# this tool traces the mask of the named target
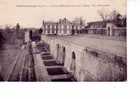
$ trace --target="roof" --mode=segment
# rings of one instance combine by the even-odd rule
[[[59,19],[58,23],[67,24],[71,24],[73,22],[71,22],[66,18],[62,18],[64,19]]]
[[[103,27],[106,27],[106,23],[108,22],[102,21],[96,21],[94,22],[89,22],[87,23],[87,27],[85,28],[88,28],[93,25],[95,25],[93,26],[99,25]]]
[[[46,21],[45,24],[57,24],[57,22],[50,21]]]

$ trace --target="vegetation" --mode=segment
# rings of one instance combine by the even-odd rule
[[[115,10],[108,14],[103,10],[99,10],[98,13],[102,20],[106,22],[106,21],[109,22],[107,21],[113,22],[116,26],[121,27],[126,27],[127,23],[127,19],[126,15],[122,15],[118,12]]]
[[[1,49],[4,42],[5,38],[4,39],[2,32],[3,34],[3,30],[0,30],[0,49]]]

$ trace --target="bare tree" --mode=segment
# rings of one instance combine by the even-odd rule
[[[75,19],[74,17],[73,23],[80,24],[80,25],[84,25],[85,23],[85,19],[84,21],[82,17],[76,17]]]
[[[120,13],[115,10],[113,10],[109,15],[109,20],[113,21],[114,20],[121,19],[121,17],[122,17]]]
[[[16,32],[18,35],[20,28],[20,26],[18,22],[16,25]]]
[[[0,49],[1,49],[5,39],[3,35],[3,30],[0,30]]]
[[[114,23],[115,24],[120,27],[126,26],[127,22],[126,24],[126,16],[122,16],[118,11],[114,10],[108,14],[107,13],[105,10],[98,10],[98,13],[100,17],[101,17],[103,21],[109,21]]]
[[[124,15],[124,16],[120,14],[120,13],[115,10],[111,12],[110,15],[110,21],[111,21],[115,24],[120,27],[125,27],[126,25],[126,15]]]
[[[122,23],[125,28],[127,25],[127,18],[125,14],[122,19]]]
[[[108,17],[107,13],[103,10],[98,10],[98,13],[102,20],[105,21],[106,21]]]

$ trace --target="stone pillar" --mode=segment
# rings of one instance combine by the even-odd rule
[[[107,23],[106,27],[107,31],[107,36],[113,36],[114,35],[113,30],[115,26],[113,23]]]

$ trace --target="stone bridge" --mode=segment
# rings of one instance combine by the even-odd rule
[[[125,41],[117,40],[109,38],[101,38],[92,37],[92,35],[87,35],[67,36],[64,37],[62,36],[50,36],[42,35],[42,40],[48,44],[49,44],[50,51],[51,53],[58,63],[63,64],[66,69],[74,75],[78,82],[79,81],[125,81],[127,78],[126,49],[126,43]]]

